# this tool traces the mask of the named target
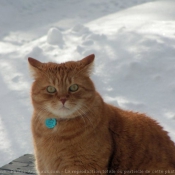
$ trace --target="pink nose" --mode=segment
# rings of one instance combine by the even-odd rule
[[[65,98],[61,98],[60,100],[62,103],[64,105],[67,99]]]

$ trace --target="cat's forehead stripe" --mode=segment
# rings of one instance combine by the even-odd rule
[[[43,66],[47,69],[53,70],[51,69],[56,70],[64,69],[68,70],[66,69],[72,70],[73,69],[79,65],[78,62],[70,61],[69,62],[61,63],[53,63],[51,62],[47,63],[43,63],[45,64]]]
[[[67,83],[71,83],[73,72],[71,73],[65,70],[60,71],[56,70],[52,71],[48,71],[51,83],[54,85],[58,86],[58,85]]]
[[[78,72],[83,69],[86,65],[80,60],[81,61],[70,61],[63,63],[59,63],[61,64],[57,63],[50,62],[48,63],[44,63],[43,66],[44,71],[50,71],[53,72],[51,71],[55,72],[56,71],[58,73],[62,73],[62,72],[70,74],[68,73],[74,73]]]

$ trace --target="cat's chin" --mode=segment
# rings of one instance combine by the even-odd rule
[[[75,112],[76,114],[76,109],[75,108],[73,109],[68,108],[68,107],[63,106],[61,107],[56,109],[54,108],[46,108],[50,111],[48,112],[51,113],[58,118],[63,119],[68,119],[75,118],[76,117]]]
[[[60,118],[65,119],[70,118],[70,115],[71,117],[73,112],[69,109],[65,107],[64,107],[60,109],[59,109],[56,111],[51,111],[54,112],[55,115]]]
[[[61,118],[64,117],[62,118],[66,118],[73,113],[72,112],[69,108],[68,108],[64,106],[62,107],[58,110],[58,114]]]

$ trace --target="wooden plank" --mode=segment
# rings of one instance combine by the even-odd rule
[[[3,167],[0,168],[0,175],[31,175],[29,174],[34,175],[36,175],[36,172],[34,166],[34,156],[31,154],[26,154],[14,160],[8,164],[3,166]]]

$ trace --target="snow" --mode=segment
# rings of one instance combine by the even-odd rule
[[[58,29],[54,27],[54,28],[49,29],[47,36],[47,42],[52,45],[62,45],[63,43],[62,33],[58,30],[60,29]]]
[[[72,1],[68,0],[63,1],[37,0],[24,1],[20,0],[14,1],[12,0],[0,1],[0,22],[1,26],[0,37],[0,96],[1,100],[0,107],[0,166],[4,165],[17,157],[27,153],[33,153],[32,139],[30,128],[30,123],[32,112],[32,108],[30,100],[30,88],[32,81],[28,68],[27,58],[30,56],[44,62],[53,61],[58,63],[70,60],[78,60],[92,53],[96,55],[94,72],[92,76],[97,89],[106,101],[122,108],[141,112],[145,113],[158,121],[168,132],[173,141],[175,141],[175,102],[174,98],[175,88],[175,84],[174,80],[175,74],[175,21],[175,0],[124,0],[96,1],[92,0],[84,1],[76,0]]]

